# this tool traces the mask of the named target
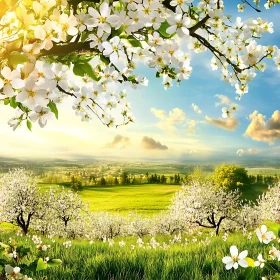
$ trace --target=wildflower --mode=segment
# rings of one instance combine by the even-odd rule
[[[244,259],[247,257],[248,253],[248,251],[247,250],[243,251],[239,254],[238,255],[238,250],[236,246],[231,246],[230,249],[231,256],[227,256],[222,259],[222,262],[226,265],[226,269],[228,270],[232,268],[237,269],[239,265],[242,267],[248,267],[248,262]]]
[[[278,250],[273,246],[272,247],[272,248],[269,252],[269,256],[273,259],[271,260],[275,260],[275,258],[278,258],[279,260],[280,255],[280,251]]]
[[[274,239],[276,238],[273,232],[272,231],[268,232],[267,233],[267,228],[264,224],[263,226],[262,224],[261,229],[258,229],[258,227],[255,231],[258,238],[260,242],[264,242],[262,243],[267,244],[270,242]]]
[[[254,262],[255,266],[260,266],[258,267],[263,268],[265,263],[265,261],[262,256],[262,254],[259,254],[257,258],[258,260]]]
[[[62,244],[66,247],[64,248],[68,248],[72,246],[72,245],[71,241],[67,241]]]

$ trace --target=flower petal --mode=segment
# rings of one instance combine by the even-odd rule
[[[242,259],[246,258],[248,254],[248,252],[249,251],[245,250],[243,251],[239,254],[239,258]]]
[[[266,233],[267,232],[267,228],[266,225],[262,225],[261,227],[261,231],[262,233]]]
[[[248,267],[248,262],[246,260],[242,259],[238,261],[238,263],[240,266],[245,268]]]
[[[230,250],[231,256],[236,256],[234,257],[238,256],[238,251],[237,247],[233,245],[233,246],[230,247]]]
[[[227,263],[233,262],[231,257],[227,256],[223,258],[222,261],[224,264],[229,264]]]

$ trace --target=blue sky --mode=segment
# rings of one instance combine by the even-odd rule
[[[245,94],[240,101],[234,99],[237,95],[234,88],[220,80],[220,72],[213,72],[210,68],[211,55],[207,53],[192,56],[191,64],[193,72],[189,80],[182,82],[180,87],[175,86],[165,92],[162,83],[162,79],[155,78],[155,70],[140,66],[136,73],[144,75],[149,79],[149,86],[136,90],[128,89],[128,99],[131,104],[133,113],[137,121],[127,127],[121,127],[117,129],[107,129],[97,120],[87,123],[82,123],[72,110],[70,104],[62,105],[59,121],[53,120],[43,129],[34,126],[33,132],[28,132],[25,126],[14,132],[8,127],[6,121],[14,114],[10,108],[2,108],[0,124],[1,139],[0,155],[5,156],[30,157],[49,157],[72,158],[79,156],[106,157],[118,158],[172,160],[205,160],[217,157],[234,159],[242,157],[254,159],[254,157],[271,157],[280,155],[279,139],[272,144],[265,141],[257,141],[243,135],[251,121],[248,116],[256,110],[268,120],[276,110],[280,110],[280,73],[272,63],[267,62],[268,68],[264,73],[258,72],[257,76],[249,85],[249,93]],[[280,14],[280,7],[258,13],[249,8],[245,13],[237,13],[236,5],[237,1],[225,1],[226,8],[230,5],[228,11],[243,18],[259,16],[264,19],[274,22],[274,34],[264,34],[261,42],[265,45],[280,45],[280,25],[276,24]],[[221,118],[221,110],[224,105],[220,106],[214,105],[221,100],[216,95],[226,96],[239,107],[236,116],[240,124],[235,130],[231,131],[220,128],[211,124],[205,120],[205,116],[215,119]],[[169,112],[176,112],[184,115],[181,123],[175,124],[170,121]],[[161,119],[152,112],[151,108],[165,112],[165,119]],[[192,107],[193,103],[201,109],[202,113],[196,113]],[[244,151],[236,155],[240,148]],[[189,127],[195,123],[195,129]]]

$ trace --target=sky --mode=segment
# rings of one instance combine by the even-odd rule
[[[190,79],[181,83],[180,87],[175,86],[167,91],[164,90],[161,79],[156,78],[154,70],[140,65],[137,74],[145,74],[149,81],[149,86],[138,89],[127,88],[128,96],[136,122],[126,126],[108,129],[96,119],[90,122],[81,122],[72,109],[70,100],[59,106],[59,120],[51,120],[46,127],[42,129],[37,125],[33,125],[32,133],[24,125],[15,131],[8,126],[7,122],[13,115],[13,109],[6,106],[1,106],[0,113],[0,157],[35,158],[54,158],[73,159],[82,157],[142,160],[199,161],[205,162],[217,159],[234,160],[245,158],[253,161],[257,158],[271,158],[280,156],[280,113],[276,110],[280,110],[280,72],[272,63],[268,63],[267,70],[263,73],[258,72],[257,76],[249,86],[249,92],[243,96],[240,101],[235,99],[237,95],[234,88],[220,80],[220,74],[211,70],[210,63],[211,55],[207,53],[192,56],[191,65],[194,69]],[[227,11],[243,18],[260,16],[264,19],[274,22],[274,33],[264,35],[261,43],[267,45],[280,45],[280,25],[275,24],[280,15],[280,7],[258,14],[248,8],[248,13],[238,14],[235,6],[238,1],[225,1],[225,5],[231,4]],[[238,110],[234,118],[226,119],[221,119],[222,107],[237,104]]]

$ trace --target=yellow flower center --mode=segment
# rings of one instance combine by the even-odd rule
[[[106,22],[106,17],[100,16],[98,20],[99,20],[99,23],[103,23]]]
[[[45,77],[43,72],[38,72],[38,77]]]
[[[36,94],[36,92],[32,90],[28,90],[27,93],[28,93],[28,97],[29,97],[33,98]]]
[[[178,29],[179,28],[183,27],[183,23],[182,22],[178,22],[177,25]]]
[[[62,25],[62,31],[67,31],[69,29],[69,25],[70,24],[66,23]]]

